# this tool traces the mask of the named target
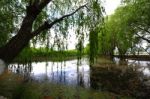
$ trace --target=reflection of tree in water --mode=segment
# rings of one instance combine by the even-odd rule
[[[9,71],[11,71],[22,76],[23,77],[25,81],[27,81],[31,80],[32,64],[30,61],[29,63],[27,63],[19,64],[19,63],[15,65],[11,65],[8,67]]]
[[[127,65],[128,62],[129,61],[123,58],[121,58],[119,62],[119,65]]]
[[[50,69],[51,71],[50,70],[51,75],[51,79],[49,79],[53,82],[60,83],[66,83],[66,71],[65,70],[66,64],[65,60],[63,63],[62,61],[59,65],[58,61],[56,64],[56,68],[55,65],[53,62]],[[54,71],[54,69],[55,67],[56,69],[56,71]]]
[[[48,81],[48,69],[47,71],[48,65],[49,65],[47,61],[46,60],[45,69],[45,81]]]
[[[84,69],[82,67],[81,71],[79,67],[81,67],[81,62],[82,64],[81,60],[78,60],[77,63],[77,85],[80,86],[84,87]]]
[[[100,67],[91,67],[91,73],[90,77],[91,81],[91,86],[92,88],[101,90],[113,92],[119,94],[127,95],[131,95],[137,98],[138,99],[150,99],[146,97],[150,97],[150,93],[149,88],[145,85],[144,84],[143,80],[140,78],[144,75],[140,73],[142,72],[133,71],[135,70],[133,68],[119,69],[112,67],[108,68]]]
[[[53,71],[54,63],[53,61],[51,68],[51,76],[52,82],[54,79],[54,72]]]
[[[65,68],[65,62],[61,62],[60,67],[60,71],[57,71],[57,73],[60,73],[59,78],[59,82],[61,83],[65,83],[65,70],[62,69]]]

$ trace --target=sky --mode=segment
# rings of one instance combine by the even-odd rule
[[[113,14],[115,10],[120,4],[121,0],[102,0],[104,1],[104,5],[105,9],[107,15]]]

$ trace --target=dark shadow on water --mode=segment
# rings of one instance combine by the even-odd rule
[[[120,69],[121,68],[116,68],[112,66],[107,68],[103,67],[91,67],[90,82],[91,80],[91,88],[98,90],[105,91],[114,92],[112,93],[120,94],[128,96],[132,96],[136,98],[137,99],[149,99],[150,97],[150,86],[145,85],[144,80],[145,77],[142,72],[140,72],[135,69],[131,67]],[[126,64],[124,60],[124,62],[120,64]]]
[[[22,78],[23,76],[24,81],[29,82],[31,80],[32,80],[31,74],[32,70],[32,64],[30,61],[29,63],[19,64],[19,63],[14,65],[10,65],[8,68],[8,72],[9,71],[21,76]]]

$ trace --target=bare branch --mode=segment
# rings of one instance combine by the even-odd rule
[[[47,21],[36,30],[32,32],[32,36],[35,36],[41,33],[42,31],[50,29],[51,27],[57,23],[61,22],[62,21],[66,18],[68,18],[68,17],[73,15],[81,9],[85,7],[86,7],[86,3],[85,5],[81,6],[71,13],[69,14],[63,15],[63,16],[59,18],[54,20],[53,22],[49,23],[47,22],[49,21]]]

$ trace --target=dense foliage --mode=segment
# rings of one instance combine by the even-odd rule
[[[117,53],[114,53],[114,50],[118,49],[118,54],[120,55],[124,55],[128,53],[134,53],[137,51],[141,50],[141,49],[148,52],[149,47],[148,45],[150,42],[149,34],[150,18],[149,12],[150,8],[150,1],[148,0],[122,0],[122,5],[119,6],[115,11],[115,13],[105,18],[105,23],[103,27],[102,26],[102,31],[99,32],[99,53],[103,55],[111,55],[111,56]],[[145,42],[146,40],[147,45],[144,47],[142,46]],[[104,41],[105,39],[105,43]]]

